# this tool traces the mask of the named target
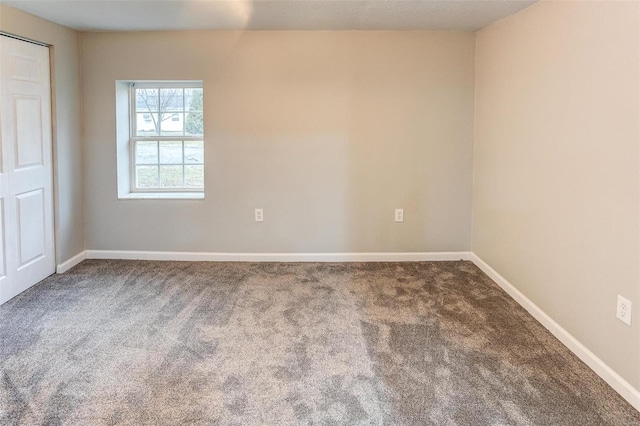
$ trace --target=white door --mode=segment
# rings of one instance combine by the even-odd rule
[[[50,89],[49,48],[0,35],[0,126],[1,130],[0,171],[0,305],[55,272],[55,262],[53,232],[51,112]]]

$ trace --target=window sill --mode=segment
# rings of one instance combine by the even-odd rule
[[[163,193],[159,192],[155,193],[154,192],[148,193],[137,193],[129,193],[122,195],[117,198],[120,200],[201,200],[205,198],[203,192],[185,192]]]

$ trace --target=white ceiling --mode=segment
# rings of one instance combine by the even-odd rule
[[[0,0],[5,4],[57,23],[80,30],[91,31],[126,31],[221,29],[251,30],[476,30],[531,5],[535,0],[300,0]]]
[[[0,0],[5,4],[54,22],[83,31],[140,31],[163,30],[358,30],[453,30],[474,31],[533,4],[536,0],[284,0]]]

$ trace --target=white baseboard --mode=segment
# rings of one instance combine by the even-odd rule
[[[256,262],[388,262],[415,261],[440,261],[469,260],[471,252],[410,252],[388,253],[227,253],[140,251],[100,250],[86,250],[86,259],[113,259],[183,261],[233,261]]]
[[[494,281],[517,302],[579,358],[635,408],[640,411],[640,392],[629,383],[561,326],[497,272],[479,257],[475,253],[471,253],[470,260]]]
[[[56,273],[61,274],[67,271],[75,266],[87,258],[86,255],[86,251],[82,251],[76,255],[66,261],[62,263],[57,265],[56,269]]]

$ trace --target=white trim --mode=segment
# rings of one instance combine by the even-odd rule
[[[257,262],[390,262],[413,261],[439,261],[470,260],[470,252],[409,252],[387,253],[223,253],[201,252],[178,252],[144,251],[96,250],[86,250],[86,259],[119,259],[191,261],[234,261]]]
[[[4,31],[0,31],[0,36],[4,36],[18,40],[45,47],[49,48],[51,45],[44,42],[39,41],[24,37],[11,33],[6,32]]]
[[[203,80],[121,80],[127,82],[130,86],[134,86],[140,88],[175,88],[179,87],[190,88],[203,88]]]
[[[56,274],[60,274],[64,273],[72,268],[87,258],[87,251],[82,251],[76,255],[66,261],[62,263],[57,265],[56,270]]]
[[[203,200],[205,197],[204,192],[130,192],[117,198],[120,200]]]
[[[640,411],[640,392],[611,368],[567,331],[550,317],[515,287],[479,257],[475,253],[471,253],[470,260],[526,310],[539,322],[579,358],[635,408]]]

